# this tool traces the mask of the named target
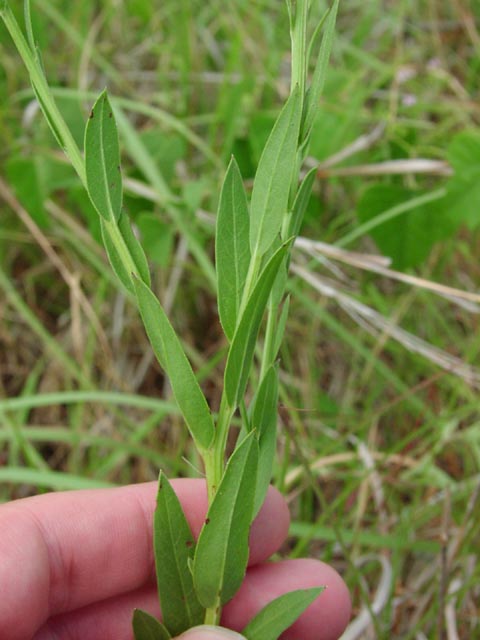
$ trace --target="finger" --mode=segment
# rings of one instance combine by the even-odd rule
[[[50,616],[61,612],[74,610],[89,604],[140,588],[154,576],[152,542],[152,518],[155,505],[156,482],[114,489],[49,494],[7,504],[0,507],[0,585],[9,585],[0,599],[0,637],[19,638],[30,637]],[[278,492],[271,488],[265,504],[252,528],[251,563],[259,562],[275,552],[282,543],[288,531],[288,512],[285,502]],[[193,532],[197,536],[204,521],[207,507],[206,489],[204,480],[185,479],[172,481]],[[19,620],[18,611],[24,612]]]
[[[261,565],[249,569],[244,583],[235,597],[224,609],[222,624],[226,627],[240,632],[252,617],[271,600],[291,590],[326,584],[326,589],[293,626],[282,636],[283,640],[301,639],[306,640],[337,640],[348,623],[350,612],[350,601],[348,591],[338,574],[329,566],[315,560],[286,560],[281,562]],[[160,613],[155,588],[151,586],[129,594],[89,606],[77,611],[59,616],[51,620],[32,640],[50,640],[54,638],[67,638],[71,640],[104,640],[109,637],[118,640],[132,640],[131,619],[134,608],[141,608],[158,617]]]

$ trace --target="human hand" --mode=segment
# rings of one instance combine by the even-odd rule
[[[118,488],[55,493],[14,501],[0,506],[0,637],[12,640],[132,640],[131,621],[133,609],[138,607],[160,617],[155,581],[152,536],[152,519],[155,506],[156,482]],[[271,487],[267,498],[251,529],[249,567],[244,583],[232,601],[223,608],[222,625],[240,631],[254,614],[271,600],[288,591],[322,585],[328,587],[283,636],[283,640],[336,640],[347,624],[350,613],[349,594],[342,580],[332,568],[319,561],[304,559],[267,563],[267,559],[281,546],[288,532],[289,514],[284,498]],[[180,479],[172,482],[195,537],[199,534],[208,507],[204,480]],[[181,640],[217,640],[218,632],[199,628],[188,632]]]

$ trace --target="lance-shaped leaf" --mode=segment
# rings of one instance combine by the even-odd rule
[[[139,277],[150,287],[150,274],[148,264],[142,246],[132,231],[127,214],[123,212],[118,220],[118,231],[123,241],[124,246],[137,270]],[[117,225],[117,222],[109,222],[100,217],[102,237],[105,248],[111,265],[118,278],[130,293],[135,293],[132,280],[131,273],[127,269],[124,260],[120,257],[117,247],[112,240],[110,235],[113,225]]]
[[[228,404],[232,407],[237,406],[245,391],[252,362],[257,338],[265,308],[279,268],[291,243],[289,242],[281,246],[270,259],[259,277],[247,303],[234,335],[228,354],[225,372],[225,387]]]
[[[263,503],[271,480],[272,470],[276,449],[277,417],[278,391],[278,366],[272,364],[267,371],[263,379],[253,402],[250,426],[255,430],[259,446],[259,457],[254,506],[254,515],[257,514]]]
[[[297,193],[293,206],[288,233],[288,237],[297,237],[300,231],[301,226],[311,195],[317,172],[317,168],[313,167],[307,174],[303,180]]]
[[[208,512],[206,520],[199,537],[194,559],[193,570],[195,589],[200,602],[207,608],[229,601],[240,587],[246,572],[249,552],[248,539],[250,527],[253,517],[253,507],[258,459],[258,444],[253,432],[248,435],[230,458],[220,485]]]
[[[122,185],[120,167],[120,156],[117,129],[112,109],[105,89],[96,101],[91,111],[85,132],[85,165],[88,194],[99,215],[110,221],[118,220],[120,216],[122,203]]]
[[[307,96],[305,121],[302,128],[304,140],[308,137],[318,110],[320,98],[323,90],[334,37],[337,12],[338,12],[339,0],[334,0],[333,4],[325,21],[324,30],[320,49],[310,87]]]
[[[249,217],[248,204],[240,171],[234,158],[232,157],[223,182],[218,209],[216,225],[216,241],[215,246],[218,298],[218,305],[220,320],[226,336],[230,341],[233,336],[237,322],[245,282],[250,260],[249,231]]]
[[[203,451],[209,448],[214,438],[214,428],[213,421],[209,408],[181,344],[160,303],[149,287],[137,278],[133,278],[134,286],[140,312],[146,331],[155,354],[159,362],[169,377],[175,399],[198,448]]]
[[[194,540],[180,503],[166,476],[161,472],[159,480],[157,499],[157,505],[154,516],[154,546],[156,571],[161,609],[164,622],[170,633],[176,636],[191,627],[203,623],[204,610],[199,602],[194,589],[192,576],[188,564],[194,552]]]
[[[254,182],[251,200],[250,235],[250,246],[252,254],[263,255],[271,245],[280,231],[283,219],[287,212],[289,197],[296,161],[296,155],[301,117],[301,97],[298,86],[292,93],[282,110],[276,122],[268,139],[260,159]]]
[[[294,623],[295,621],[318,596],[325,589],[322,587],[292,591],[281,596],[272,601],[261,610],[248,624],[241,632],[248,640],[277,640],[282,632]]]
[[[170,640],[171,636],[167,628],[155,618],[149,614],[139,609],[135,609],[134,611],[132,623],[135,640]]]
[[[291,237],[296,238],[300,230],[301,225],[310,197],[317,170],[313,167],[303,180],[295,199],[293,206],[288,218],[287,233],[286,237]],[[272,298],[270,303],[273,308],[277,307],[280,303],[284,294],[288,277],[288,271],[290,260],[290,254],[287,259],[281,264],[272,292]]]
[[[276,359],[280,349],[283,339],[288,318],[289,309],[290,303],[290,296],[287,296],[282,308],[278,322],[277,327],[272,358]]]

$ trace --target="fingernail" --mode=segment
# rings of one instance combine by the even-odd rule
[[[176,640],[245,640],[245,637],[235,632],[221,627],[216,626],[202,625],[204,626],[195,627],[188,630],[178,637]]]

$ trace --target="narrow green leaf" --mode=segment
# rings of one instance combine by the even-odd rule
[[[156,357],[169,377],[175,399],[198,448],[202,450],[208,449],[214,439],[214,428],[213,421],[209,408],[181,344],[160,303],[148,286],[135,277],[133,281],[141,316]]]
[[[219,314],[221,323],[228,340],[232,339],[236,326],[245,282],[250,260],[249,233],[249,217],[248,204],[240,171],[233,156],[224,179],[218,208],[216,228],[216,242],[215,247]]]
[[[288,318],[289,309],[290,303],[290,296],[287,296],[282,308],[278,322],[277,327],[275,338],[275,342],[272,356],[274,360],[278,355],[283,339]]]
[[[289,228],[288,233],[288,237],[297,237],[300,231],[301,226],[311,195],[317,173],[317,169],[315,166],[307,173],[300,186],[293,205]]]
[[[149,614],[139,609],[135,609],[132,622],[135,640],[168,640],[172,637],[166,627],[155,618]]]
[[[255,430],[259,446],[259,460],[254,505],[254,515],[256,515],[263,503],[271,480],[272,470],[276,449],[277,417],[278,391],[278,365],[271,365],[267,371],[261,383],[252,405],[251,420],[251,428]]]
[[[194,549],[194,540],[180,503],[172,487],[165,475],[161,472],[159,480],[157,499],[157,505],[154,516],[154,540],[155,562],[159,596],[163,619],[166,626],[175,637],[190,627],[203,623],[204,609],[199,602],[194,590],[193,581],[188,562],[193,555]]]
[[[292,237],[296,238],[300,230],[301,225],[310,197],[316,174],[316,168],[312,168],[302,182],[295,199],[292,210],[289,214],[286,237]],[[288,272],[290,260],[290,255],[280,266],[278,274],[273,287],[272,296],[270,303],[273,308],[277,307],[281,302],[284,295],[288,277]]]
[[[271,245],[280,231],[283,219],[287,212],[289,197],[296,161],[296,155],[301,117],[301,97],[298,86],[292,93],[283,108],[274,126],[263,151],[255,177],[251,200],[250,241],[251,254],[263,255]]]
[[[146,285],[150,286],[150,273],[147,261],[142,246],[132,231],[129,219],[126,213],[122,212],[118,221],[118,227],[121,236],[140,277]],[[112,239],[109,232],[109,224],[117,224],[116,222],[111,223],[100,218],[102,237],[105,248],[111,265],[118,278],[130,293],[135,293],[131,277],[123,261],[118,254],[117,248]]]
[[[272,256],[261,274],[251,294],[236,330],[228,354],[225,372],[225,387],[228,404],[232,407],[237,406],[239,401],[243,396],[247,383],[255,348],[257,338],[265,308],[279,268],[286,254],[291,243],[287,242],[280,247]]]
[[[320,594],[324,589],[324,587],[292,591],[281,596],[272,601],[261,610],[248,624],[241,632],[248,640],[277,640],[282,632],[294,623],[295,621]]]
[[[258,446],[253,431],[245,439],[230,458],[216,495],[210,507],[198,541],[194,559],[194,581],[196,592],[201,603],[207,608],[229,601],[240,587],[246,572],[249,552],[248,539],[250,527],[253,517],[253,507],[258,459]]]
[[[335,33],[335,26],[339,3],[339,0],[334,0],[333,4],[325,21],[324,31],[319,53],[311,83],[307,96],[305,121],[303,125],[303,130],[302,139],[307,138],[310,132],[317,113],[320,99],[324,85]]]
[[[118,220],[120,216],[122,203],[122,182],[120,168],[120,156],[117,129],[112,109],[105,89],[96,101],[91,111],[85,132],[85,163],[87,186],[89,196],[99,215],[108,221]]]

